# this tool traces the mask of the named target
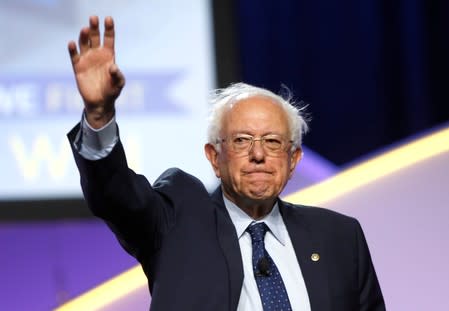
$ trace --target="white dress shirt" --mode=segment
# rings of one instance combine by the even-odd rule
[[[293,311],[310,311],[310,304],[308,295],[303,276],[288,232],[279,211],[277,202],[271,212],[262,219],[256,222],[265,222],[269,229],[265,236],[265,247],[275,263],[281,275],[287,291]],[[255,221],[232,202],[223,196],[225,205],[237,232],[242,258],[244,274],[244,278],[237,311],[252,311],[263,310],[262,304],[253,272],[252,261],[252,244],[250,234],[245,230],[249,225]],[[75,146],[81,156],[89,160],[97,160],[106,157],[114,147],[118,140],[118,133],[115,118],[103,127],[99,129],[93,129],[88,123],[84,115],[81,121],[81,129],[75,140]]]
[[[237,232],[242,258],[244,274],[244,279],[237,311],[258,310],[263,310],[261,301],[253,271],[252,256],[252,248],[251,235],[245,230],[252,222],[265,222],[269,229],[265,236],[265,248],[272,258],[277,267],[282,278],[293,310],[298,311],[311,311],[308,294],[299,264],[289,235],[279,210],[278,203],[276,203],[271,212],[262,219],[256,221],[253,219],[232,202],[223,196],[225,205]]]

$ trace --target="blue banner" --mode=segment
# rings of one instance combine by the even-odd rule
[[[78,92],[75,81],[72,75],[42,75],[0,76],[0,119],[38,118],[56,115],[80,114],[83,107],[82,100]],[[120,114],[148,114],[152,115],[159,114],[183,114],[187,112],[186,107],[169,96],[171,89],[176,86],[178,79],[183,76],[180,72],[162,73],[126,74],[126,85],[117,103],[120,107]]]

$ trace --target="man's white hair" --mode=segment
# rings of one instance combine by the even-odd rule
[[[286,93],[283,97],[263,88],[257,87],[244,83],[235,83],[226,88],[215,90],[212,94],[211,99],[212,107],[209,115],[208,136],[208,142],[214,145],[219,152],[220,148],[219,143],[221,139],[220,134],[223,123],[223,117],[226,111],[236,103],[244,99],[255,97],[265,97],[271,99],[282,108],[286,114],[289,124],[290,138],[293,143],[292,150],[300,148],[302,143],[302,135],[307,132],[308,127],[304,112],[305,107],[300,108],[296,107],[289,90],[285,88]]]

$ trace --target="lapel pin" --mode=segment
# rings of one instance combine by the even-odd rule
[[[311,256],[311,260],[315,262],[319,261],[320,257],[321,256],[317,253],[313,253]]]

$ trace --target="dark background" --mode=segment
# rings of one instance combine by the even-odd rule
[[[437,126],[449,120],[449,2],[445,0],[383,0],[315,1],[293,0],[288,1],[252,0],[236,1],[215,1],[216,40],[219,85],[223,87],[231,82],[242,81],[264,87],[277,92],[285,85],[293,92],[297,100],[302,100],[309,105],[308,111],[312,117],[310,133],[305,138],[305,145],[339,166],[345,165],[368,153]]]

